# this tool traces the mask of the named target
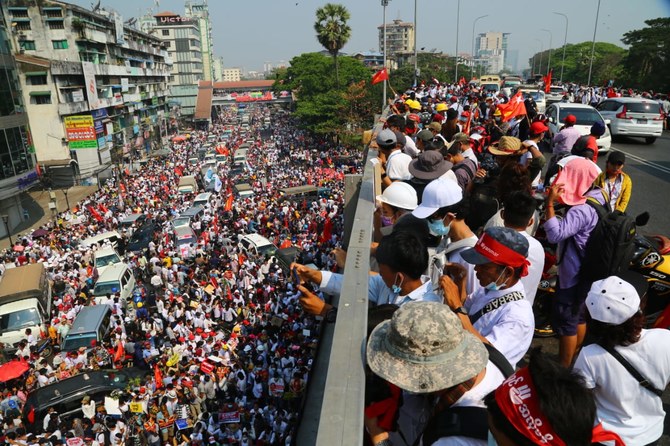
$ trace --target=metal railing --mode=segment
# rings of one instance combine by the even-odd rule
[[[373,214],[375,207],[376,186],[375,177],[379,174],[368,160],[376,156],[376,152],[368,148],[363,175],[346,175],[345,180],[345,245],[347,252],[343,284],[340,295],[333,298],[332,304],[338,308],[336,324],[324,324],[318,354],[315,360],[302,417],[295,444],[302,446],[314,445],[321,446],[362,446],[364,431],[363,419],[365,384],[365,342],[367,330],[368,292],[368,280],[370,268],[370,245],[373,233]],[[374,136],[381,128],[382,124],[379,120],[373,131]]]

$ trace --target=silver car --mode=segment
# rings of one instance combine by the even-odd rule
[[[659,103],[653,100],[640,98],[620,98],[607,98],[596,107],[602,116],[610,121],[610,129],[612,137],[623,136],[644,137],[647,144],[653,144],[658,136],[662,136],[664,116],[661,112],[661,107]]]

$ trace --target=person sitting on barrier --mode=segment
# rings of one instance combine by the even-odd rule
[[[394,312],[392,318],[377,325],[369,336],[366,353],[367,363],[373,373],[404,391],[401,405],[398,411],[397,432],[390,432],[381,427],[386,414],[380,413],[373,417],[366,415],[365,422],[366,430],[373,445],[380,446],[403,444],[415,445],[420,438],[423,445],[485,445],[488,432],[487,416],[482,399],[498,387],[506,377],[513,373],[513,368],[498,351],[490,346],[486,346],[471,333],[464,330],[456,315],[445,305],[432,302],[413,302],[402,306]]]
[[[433,285],[429,277],[423,275],[428,265],[428,251],[416,234],[406,231],[397,231],[381,239],[376,251],[375,257],[379,265],[379,274],[370,275],[368,282],[368,299],[370,304],[377,305],[390,303],[400,305],[414,301],[425,301],[442,302],[442,298],[433,291]],[[327,294],[339,294],[341,290],[343,281],[343,275],[326,271],[320,271],[294,262],[290,267],[295,269],[301,280],[318,285],[321,291]],[[317,297],[305,287],[301,285],[298,289],[302,292],[301,301],[306,311],[312,314],[324,315],[331,306],[314,301]]]

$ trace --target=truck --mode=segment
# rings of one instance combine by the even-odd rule
[[[51,284],[47,277],[47,273],[43,263],[36,263],[6,270],[0,282],[0,340],[4,345],[7,352],[14,350],[17,343],[27,338],[26,329],[30,328],[34,337],[38,338],[41,332],[46,332],[46,322],[50,320],[52,299]]]
[[[178,191],[180,194],[195,193],[198,191],[198,187],[197,182],[194,176],[183,176],[179,178]]]

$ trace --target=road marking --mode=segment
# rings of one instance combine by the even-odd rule
[[[664,173],[670,174],[670,168],[664,166],[653,162],[646,159],[630,153],[628,152],[612,146],[614,149],[623,153],[627,156],[640,163],[647,166],[658,170]]]

